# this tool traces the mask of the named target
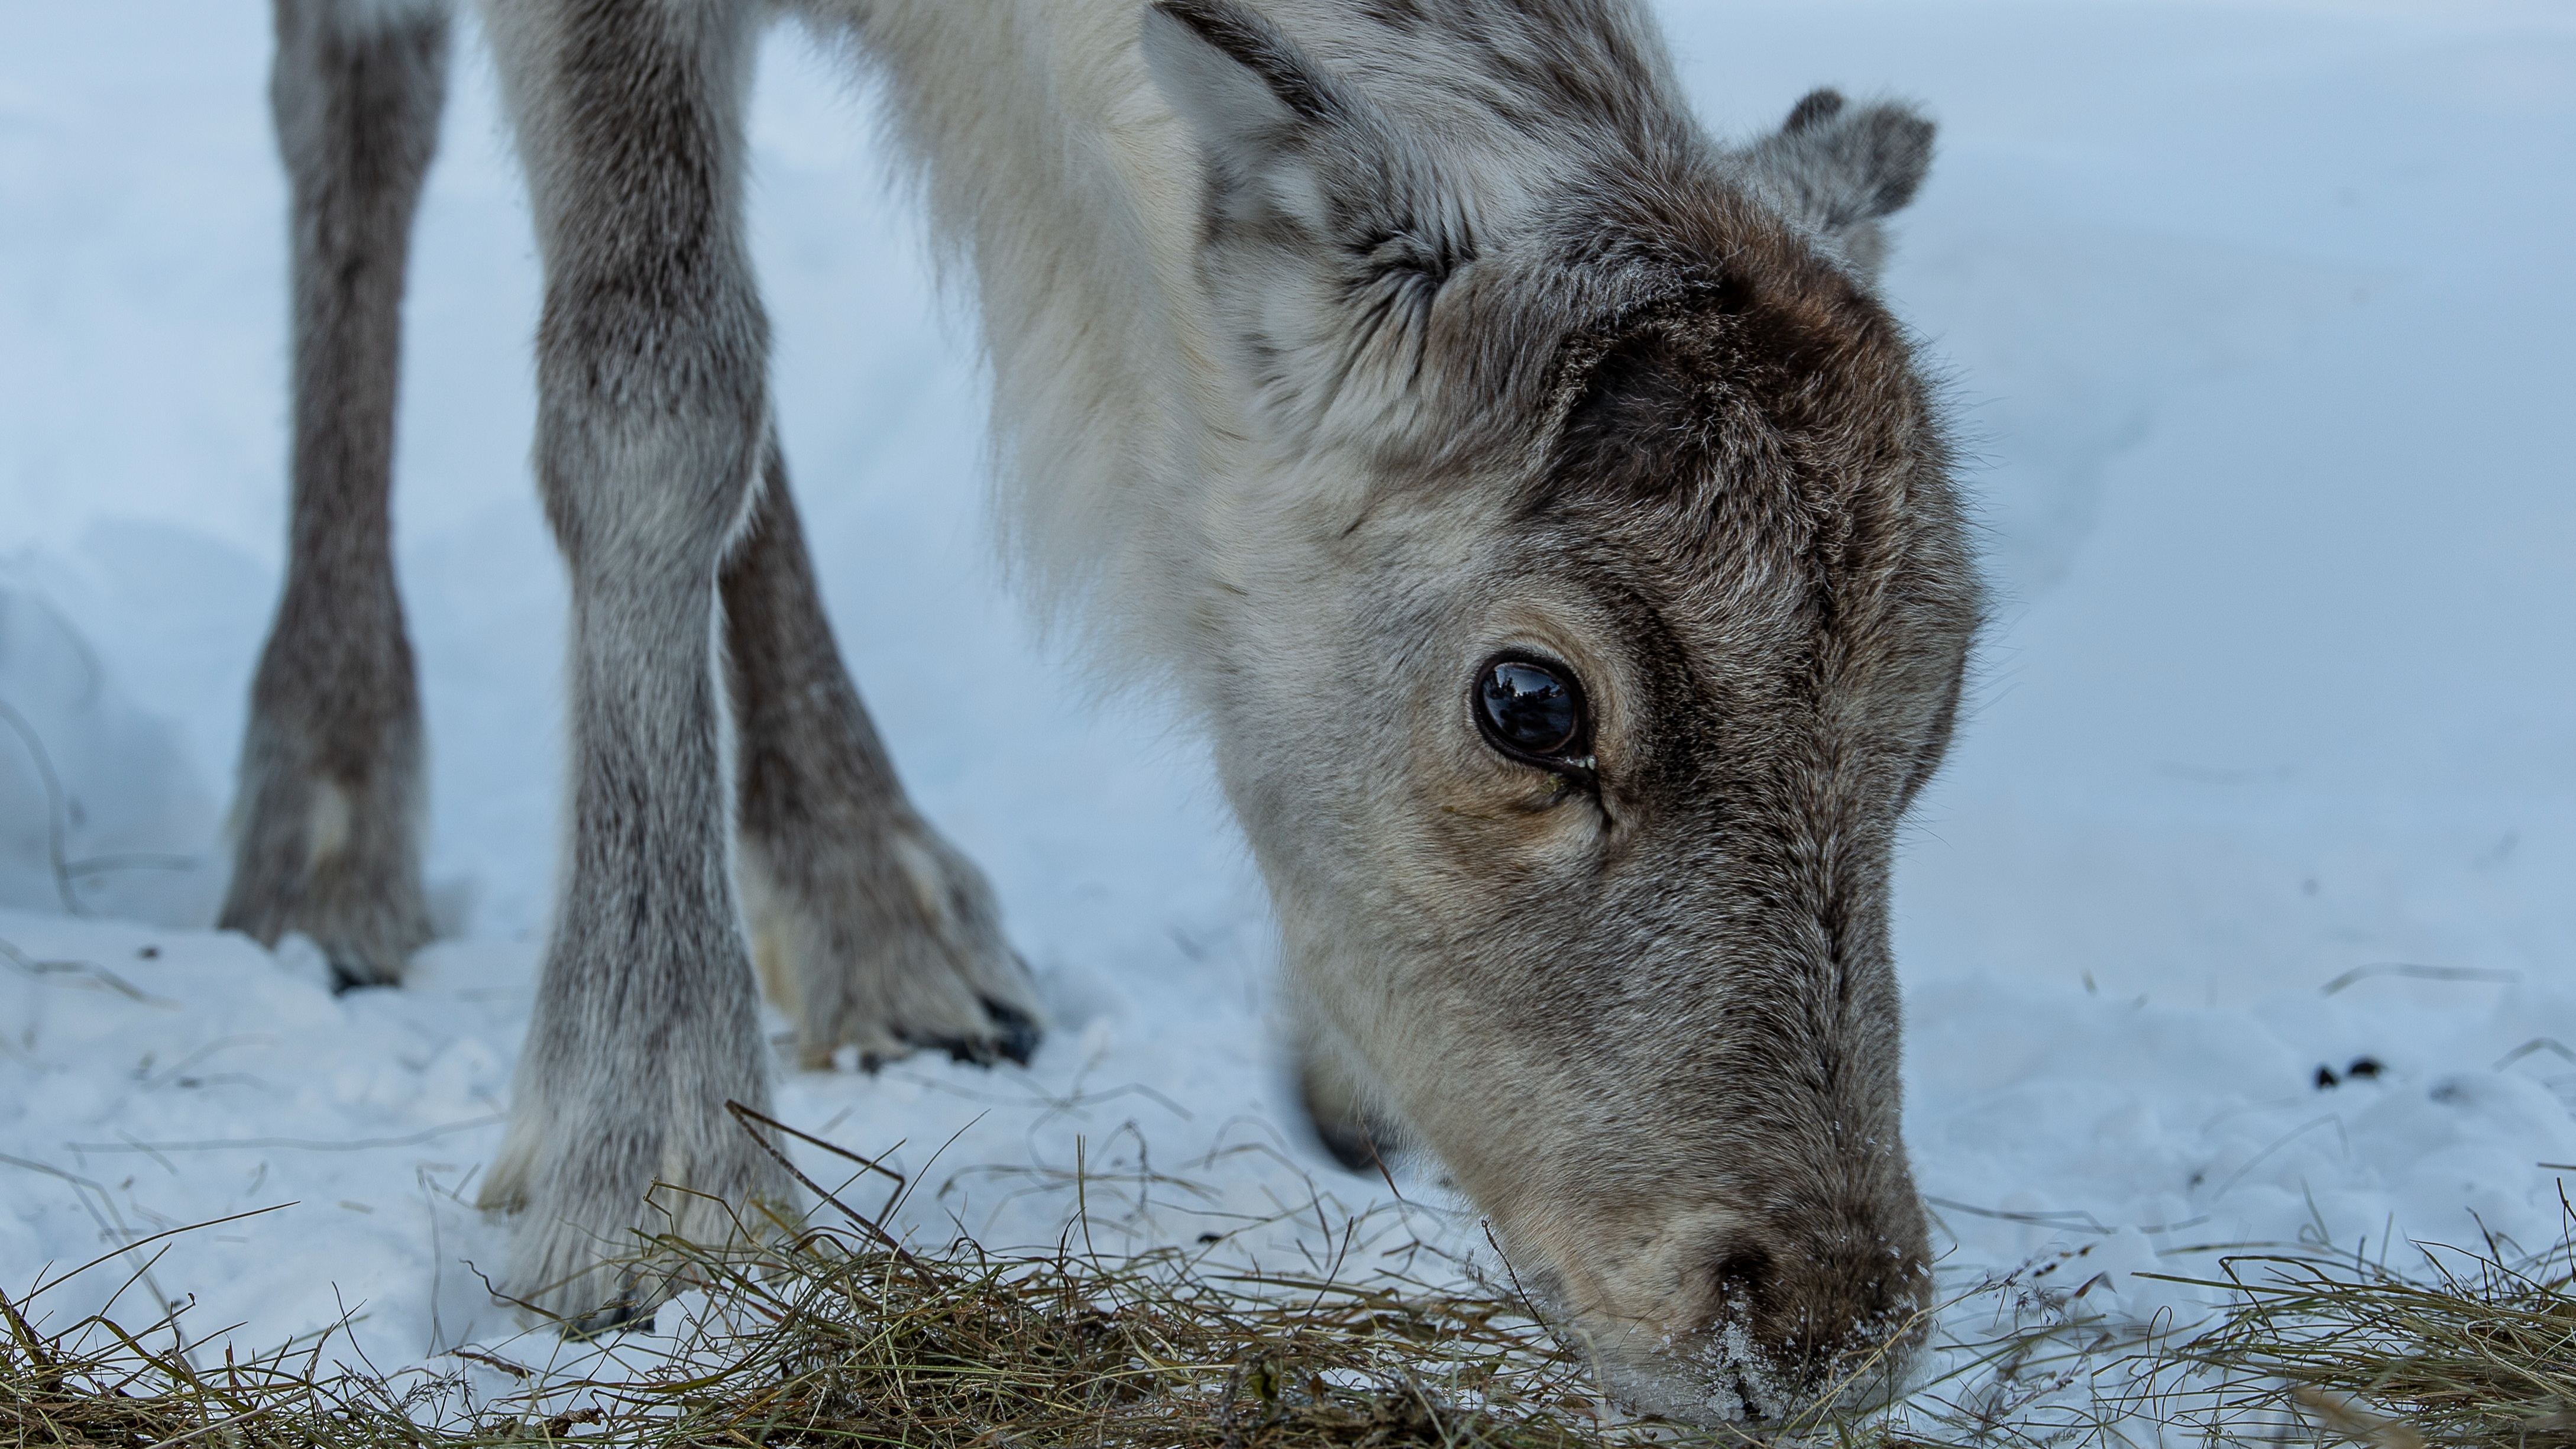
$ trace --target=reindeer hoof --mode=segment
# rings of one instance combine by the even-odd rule
[[[746,894],[760,976],[770,998],[798,1021],[798,1059],[805,1069],[826,1069],[840,1050],[853,1047],[867,1071],[925,1048],[977,1066],[1029,1062],[1043,1034],[1044,1018],[1028,968],[1004,936],[990,889],[978,868],[916,818],[880,822],[875,833],[806,837],[791,854],[774,842],[743,853]]]

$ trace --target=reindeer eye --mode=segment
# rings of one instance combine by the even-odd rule
[[[1589,721],[1580,687],[1569,670],[1524,659],[1507,657],[1488,663],[1476,687],[1476,712],[1479,725],[1490,743],[1506,754],[1552,763],[1584,754]]]

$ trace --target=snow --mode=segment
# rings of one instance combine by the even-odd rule
[[[1909,1015],[1909,1140],[1958,1276],[2080,1247],[2115,1313],[2191,1309],[2187,1291],[2138,1273],[2208,1266],[2210,1243],[2550,1240],[2576,1144],[2576,494],[2564,436],[2576,302],[2563,262],[2576,219],[2576,15],[2549,3],[1952,4],[1750,1],[1665,7],[1686,82],[1718,125],[1768,125],[1811,83],[1921,97],[1945,127],[1934,179],[1902,222],[1888,292],[1947,368],[1969,432],[1999,603],[1960,747],[1909,833],[1897,885]],[[261,100],[268,18],[252,0],[145,0],[113,10],[15,2],[0,63],[0,901],[0,1290],[13,1293],[143,1234],[273,1208],[178,1237],[134,1293],[188,1300],[190,1333],[269,1345],[358,1313],[352,1341],[387,1368],[511,1330],[473,1275],[497,1265],[501,1233],[470,1209],[525,1020],[557,836],[562,582],[525,482],[537,273],[487,61],[467,47],[419,230],[400,443],[399,549],[433,742],[431,873],[444,933],[404,989],[330,996],[314,952],[211,933],[220,811],[283,543],[283,202]],[[1266,909],[1196,751],[1030,632],[1009,604],[979,527],[979,384],[959,309],[931,294],[912,213],[887,198],[870,115],[791,31],[767,47],[754,121],[757,251],[778,331],[778,399],[837,629],[918,801],[991,871],[1058,1024],[1027,1071],[911,1061],[878,1075],[784,1074],[784,1119],[918,1175],[908,1230],[1051,1241],[1083,1167],[1095,1216],[1140,1243],[1233,1231],[1287,1253],[1305,1224],[1389,1205],[1387,1185],[1339,1174],[1299,1133],[1270,1040]],[[43,1300],[59,1321],[98,1307],[137,1266],[121,1259]],[[1473,1227],[1415,1207],[1408,1225],[1465,1242]]]

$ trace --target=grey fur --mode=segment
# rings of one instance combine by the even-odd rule
[[[1401,1147],[1432,1157],[1475,1203],[1563,1331],[1588,1343],[1627,1402],[1695,1420],[1766,1420],[1827,1387],[1864,1400],[1900,1373],[1929,1289],[1925,1223],[1899,1139],[1899,1006],[1885,923],[1889,845],[1903,809],[1945,750],[1979,600],[1937,405],[1874,290],[1878,221],[1921,181],[1930,127],[1902,107],[1802,102],[1793,129],[1736,150],[1712,143],[1687,113],[1649,18],[1619,0],[1166,0],[1133,33],[1118,2],[855,0],[821,7],[850,17],[982,299],[1014,538],[1039,596],[1074,610],[1107,656],[1168,679],[1202,721],[1278,908],[1307,1102],[1346,1161]],[[1580,675],[1599,715],[1591,761],[1559,772],[1504,758],[1478,736],[1468,692],[1481,662],[1509,649],[1550,657]]]
[[[755,954],[768,994],[800,1020],[800,1062],[809,1069],[828,1066],[836,1049],[852,1045],[868,1067],[926,1046],[975,1063],[1028,1060],[1039,1025],[1025,969],[1002,932],[998,907],[979,870],[920,819],[904,795],[887,754],[844,672],[823,611],[778,452],[771,446],[758,512],[727,566],[722,588],[738,734],[739,839]]]
[[[449,45],[449,19],[439,10],[353,19],[330,0],[277,0],[272,106],[290,182],[295,354],[290,557],[280,608],[254,682],[235,813],[235,865],[219,922],[270,943],[289,930],[307,933],[347,984],[391,984],[430,931],[419,856],[424,744],[414,670],[393,573],[389,492],[404,277],[413,211],[435,144]]]
[[[767,1103],[767,1066],[734,867],[752,880],[763,963],[812,1067],[851,1045],[870,1066],[925,1045],[981,1062],[1028,1057],[1043,1020],[982,876],[913,811],[833,647],[766,414],[766,331],[740,244],[741,100],[758,13],[744,7],[529,1],[488,7],[515,105],[535,195],[549,282],[540,345],[539,485],[574,579],[573,776],[569,862],[504,1149],[484,1183],[485,1206],[520,1212],[506,1293],[585,1330],[617,1323],[665,1292],[651,1264],[603,1270],[636,1250],[635,1230],[723,1238],[749,1206],[788,1201],[790,1183],[725,1110]],[[419,875],[421,737],[413,671],[392,576],[388,495],[401,279],[412,208],[434,140],[449,21],[443,0],[278,0],[277,120],[296,190],[297,416],[293,566],[253,699],[227,923],[268,940],[301,929],[324,945],[345,985],[392,983],[428,931]],[[742,791],[740,859],[729,827],[736,774]],[[728,693],[739,720],[730,767],[723,726]]]
[[[767,435],[766,324],[742,252],[740,100],[755,38],[749,16],[733,9],[528,1],[489,9],[533,197],[548,286],[538,334],[538,488],[572,577],[570,843],[534,1013],[515,1079],[509,1135],[482,1188],[483,1206],[516,1211],[508,1288],[563,1316],[613,1319],[660,1296],[652,1284],[613,1279],[597,1265],[639,1229],[723,1240],[728,1205],[752,1214],[792,1201],[792,1184],[727,1115],[727,1101],[768,1109],[767,1071],[732,865],[714,588],[727,545],[750,510]],[[681,1188],[647,1213],[645,1193],[656,1181]]]
[[[1936,401],[1875,289],[1880,219],[1912,195],[1929,161],[1930,125],[1903,108],[1808,96],[1776,135],[1723,148],[1690,117],[1648,16],[1620,0],[800,0],[883,76],[890,111],[981,302],[1009,532],[1039,601],[1075,613],[1102,656],[1167,683],[1202,725],[1278,908],[1306,1102],[1345,1158],[1424,1153],[1474,1201],[1560,1331],[1587,1344],[1624,1401],[1696,1421],[1771,1421],[1821,1391],[1866,1400],[1900,1374],[1929,1297],[1925,1223],[1900,1140],[1898,995],[1887,935],[1888,856],[1900,816],[1946,749],[1980,601]],[[804,1057],[935,1041],[975,1058],[1014,1050],[1019,980],[979,878],[905,808],[822,626],[766,417],[764,325],[741,250],[740,94],[759,8],[744,0],[487,0],[546,249],[539,481],[575,578],[575,785],[571,865],[491,1204],[522,1212],[509,1284],[556,1312],[649,1301],[661,1285],[602,1272],[658,1177],[681,1231],[723,1231],[720,1203],[775,1199],[784,1186],[722,1116],[766,1091],[731,865],[714,608],[719,567],[741,711],[742,855],[765,939],[791,948],[772,979],[804,1008]],[[1475,724],[1474,681],[1501,654],[1540,658],[1578,679],[1594,713],[1584,756],[1537,763],[1491,746]]]
[[[1931,159],[1934,129],[1929,122],[1898,107],[1881,105],[1852,110],[1838,92],[1822,88],[1800,99],[1779,131],[1748,149],[1744,156],[1753,189],[1767,201],[1821,233],[1862,270],[1874,276],[1882,266],[1885,243],[1879,220],[1907,205],[1922,182]]]
[[[1376,474],[1333,554],[1344,628],[1369,645],[1299,669],[1246,671],[1214,691],[1219,756],[1278,899],[1325,1079],[1361,1105],[1368,1138],[1427,1146],[1494,1221],[1520,1272],[1635,1404],[1691,1419],[1775,1417],[1917,1330],[1928,1287],[1924,1224],[1899,1143],[1898,1004],[1885,933],[1886,863],[1895,820],[1946,742],[1977,604],[1936,414],[1864,276],[1877,240],[1860,230],[1910,194],[1928,155],[1928,126],[1884,107],[1837,119],[1811,101],[1797,130],[1731,155],[1702,141],[1618,6],[1450,6],[1440,25],[1315,26],[1359,70],[1408,70],[1245,139],[1203,122],[1211,182],[1200,265],[1219,332],[1275,434]],[[1574,665],[1602,713],[1590,782],[1498,759],[1459,720],[1458,694],[1477,659],[1514,646]],[[1349,780],[1277,736],[1277,677],[1349,676],[1364,696],[1404,702],[1357,757],[1407,762],[1388,777]],[[1145,38],[1169,87],[1192,83],[1165,55],[1257,22],[1224,0],[1191,0]],[[1331,94],[1331,75],[1282,35],[1246,66],[1312,68],[1292,89]],[[1883,1391],[1897,1354],[1851,1387]]]

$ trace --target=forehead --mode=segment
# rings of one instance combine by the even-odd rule
[[[1939,422],[1900,331],[1866,292],[1837,269],[1795,254],[1761,259],[1760,280],[1720,278],[1677,301],[1570,344],[1558,434],[1524,520],[1577,564],[1576,573],[1622,615],[1647,607],[1684,645],[1764,644],[1807,651],[1845,636],[1889,631],[1965,633],[1973,623],[1975,585]]]

